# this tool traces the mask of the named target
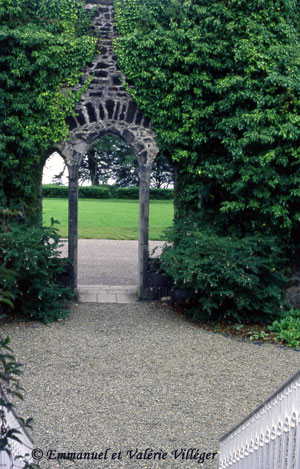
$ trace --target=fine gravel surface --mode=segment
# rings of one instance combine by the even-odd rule
[[[25,364],[22,382],[25,392],[25,401],[18,403],[17,410],[25,419],[31,416],[35,419],[32,434],[36,448],[41,448],[45,455],[40,464],[41,468],[140,468],[194,468],[217,469],[218,458],[208,459],[202,464],[196,460],[174,459],[175,451],[191,448],[199,449],[201,453],[218,451],[218,439],[299,369],[299,352],[270,344],[258,345],[205,331],[175,313],[169,306],[156,302],[141,302],[129,305],[111,304],[72,304],[72,314],[65,320],[47,326],[37,322],[13,324],[3,327],[2,334],[9,334],[17,358]],[[55,459],[47,460],[47,454],[55,458],[58,452],[98,452],[107,450],[107,460],[79,460],[76,465],[65,462],[60,467]],[[144,451],[148,447],[167,456],[160,460],[130,459],[128,451]]]
[[[78,239],[78,285],[137,285],[138,279],[138,241],[132,240],[85,239]],[[149,251],[151,255],[154,248],[158,247],[154,255],[159,255],[164,242],[162,241],[149,241]],[[68,247],[67,242],[65,242],[61,250],[63,256],[67,257]]]

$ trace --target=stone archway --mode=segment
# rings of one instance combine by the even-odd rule
[[[76,294],[77,286],[78,219],[78,172],[83,156],[95,140],[108,133],[114,134],[122,138],[134,149],[139,165],[139,206],[138,295],[139,299],[146,298],[148,255],[149,210],[149,198],[150,176],[152,164],[159,151],[155,141],[155,135],[151,128],[150,120],[145,118],[129,94],[122,85],[125,79],[118,68],[114,54],[112,42],[115,36],[113,4],[111,0],[99,0],[93,2],[99,4],[92,26],[99,32],[101,44],[101,53],[86,67],[82,82],[93,77],[90,85],[75,109],[77,117],[69,119],[70,139],[57,146],[59,150],[65,157],[69,171],[69,232],[68,255],[73,265],[71,284],[72,289]],[[96,6],[88,2],[85,8],[89,9]]]

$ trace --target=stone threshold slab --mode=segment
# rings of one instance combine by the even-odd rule
[[[79,302],[84,303],[113,303],[126,304],[133,303],[137,302],[136,286],[126,286],[103,285],[78,285]]]

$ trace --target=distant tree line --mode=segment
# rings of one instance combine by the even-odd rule
[[[79,183],[90,181],[92,186],[98,186],[103,184],[107,184],[109,180],[113,180],[116,185],[120,187],[129,187],[133,186],[137,187],[139,184],[139,173],[138,162],[131,147],[124,140],[112,135],[106,135],[97,141],[88,151],[84,157],[79,172]],[[154,162],[150,181],[151,187],[162,188],[168,188],[174,181],[173,168],[167,157],[161,153]],[[55,176],[53,181],[60,184],[65,167],[62,172]]]

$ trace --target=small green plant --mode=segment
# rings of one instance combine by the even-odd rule
[[[21,364],[17,362],[12,350],[9,345],[10,341],[9,337],[4,338],[0,338],[0,423],[1,427],[0,440],[0,452],[5,451],[9,457],[12,457],[11,444],[13,442],[21,442],[18,436],[21,432],[16,428],[12,428],[8,426],[6,416],[8,412],[14,410],[15,406],[13,402],[15,398],[23,400],[23,388],[21,387],[19,379],[22,374]],[[15,456],[23,466],[23,469],[34,469],[38,467],[36,464],[28,462],[29,453],[24,456]],[[31,428],[32,419],[30,418],[25,421],[24,419],[17,417],[21,425],[25,428]],[[14,468],[13,462],[9,469]]]
[[[248,334],[247,334],[250,341],[259,340],[265,341],[269,340],[269,333],[268,333],[264,331],[249,331]]]
[[[280,341],[284,344],[291,348],[300,347],[300,311],[294,309],[288,314],[287,314],[281,319],[274,321],[268,328],[274,335],[276,341]]]
[[[14,296],[8,291],[4,291],[1,287],[0,290],[0,303],[4,303],[12,308],[14,307],[13,303],[14,299]],[[7,280],[11,280],[16,278],[16,274],[14,271],[8,270],[0,266],[0,275],[2,278],[6,278]],[[1,320],[1,315],[0,318]]]
[[[234,324],[233,327],[233,329],[237,331],[241,331],[244,327],[244,324]]]

